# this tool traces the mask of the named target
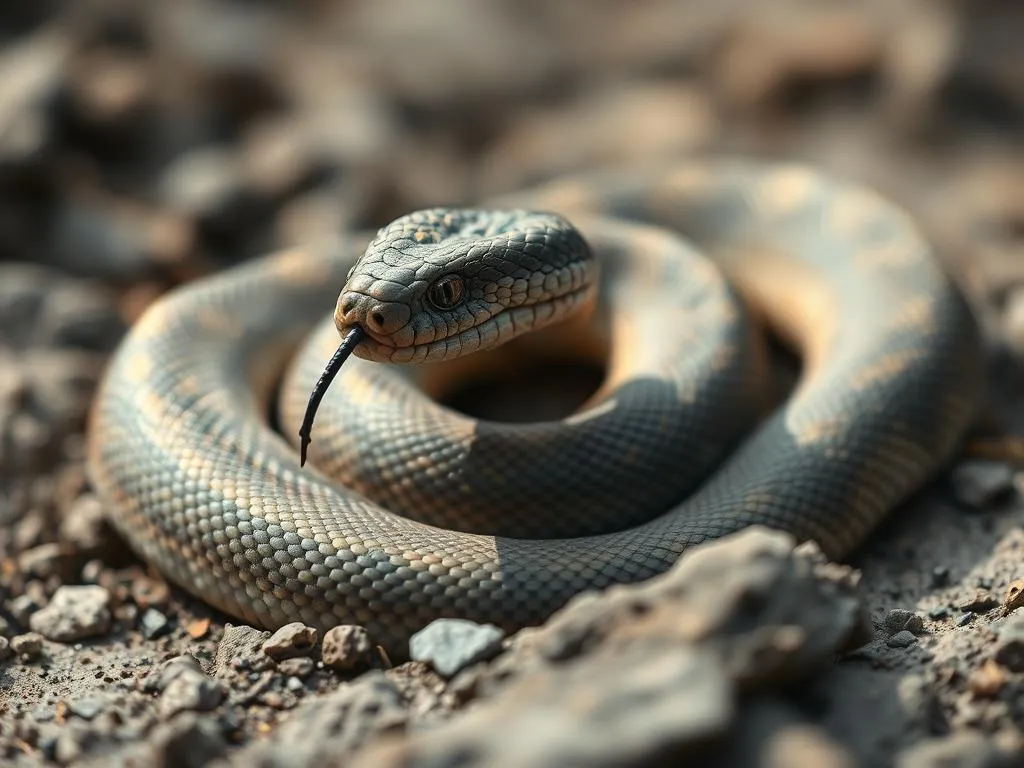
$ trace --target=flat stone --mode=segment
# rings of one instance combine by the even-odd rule
[[[409,645],[411,659],[428,663],[441,675],[450,677],[473,663],[490,658],[498,652],[505,635],[504,631],[493,625],[481,625],[470,621],[458,619],[438,619],[412,636]]]

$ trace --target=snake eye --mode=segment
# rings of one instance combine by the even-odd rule
[[[438,309],[443,310],[453,309],[462,299],[464,291],[464,283],[460,277],[453,275],[447,275],[440,278],[428,287],[426,296],[429,302]]]

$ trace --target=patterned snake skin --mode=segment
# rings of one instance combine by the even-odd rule
[[[114,357],[94,406],[89,445],[90,475],[114,523],[135,549],[174,581],[225,612],[270,629],[295,620],[322,628],[344,623],[362,623],[390,652],[403,655],[409,635],[437,617],[462,617],[511,629],[540,622],[577,593],[663,573],[689,546],[760,523],[817,541],[830,557],[845,556],[949,458],[981,395],[982,348],[969,309],[905,214],[865,189],[835,182],[804,166],[723,159],[629,173],[596,174],[558,182],[494,203],[500,209],[554,210],[580,226],[598,261],[588,264],[570,232],[543,256],[544,227],[479,232],[483,246],[457,252],[437,245],[432,222],[387,227],[358,265],[369,236],[345,236],[325,249],[278,254],[174,291],[147,310]],[[419,391],[435,374],[492,353],[482,352],[437,365],[394,366],[352,359],[335,382],[313,432],[312,465],[300,469],[297,450],[269,426],[267,412],[286,362],[351,278],[337,305],[337,318],[367,324],[378,343],[362,345],[356,355],[395,358],[380,339],[429,344],[435,352],[397,352],[425,357],[506,337],[594,305],[590,274],[599,268],[598,299],[585,334],[598,356],[608,353],[605,381],[586,407],[561,422],[517,425],[476,421],[438,405]],[[801,377],[786,401],[759,422],[764,367],[751,322],[734,291],[803,357]],[[278,414],[284,433],[294,436],[309,390],[339,339],[331,319],[314,332],[284,378]],[[470,271],[460,306],[476,308],[473,320],[421,320],[423,285],[446,270],[443,251],[450,270]],[[673,233],[683,233],[727,275],[732,286]]]

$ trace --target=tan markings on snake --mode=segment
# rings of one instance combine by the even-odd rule
[[[892,379],[904,372],[912,363],[921,357],[922,352],[918,350],[906,350],[887,354],[879,361],[854,374],[849,381],[854,389],[861,390],[886,380]]]

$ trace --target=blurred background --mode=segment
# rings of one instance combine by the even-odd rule
[[[169,287],[278,247],[309,242],[345,227],[374,227],[417,207],[471,202],[569,171],[696,153],[733,152],[810,160],[835,173],[873,185],[911,210],[968,289],[997,345],[1012,357],[1024,350],[1024,14],[1020,0],[831,0],[804,1],[470,0],[172,0],[41,0],[0,4],[0,466],[2,518],[11,521],[34,509],[15,546],[38,540],[54,509],[71,505],[82,489],[81,430],[96,379],[108,351],[145,306]]]

